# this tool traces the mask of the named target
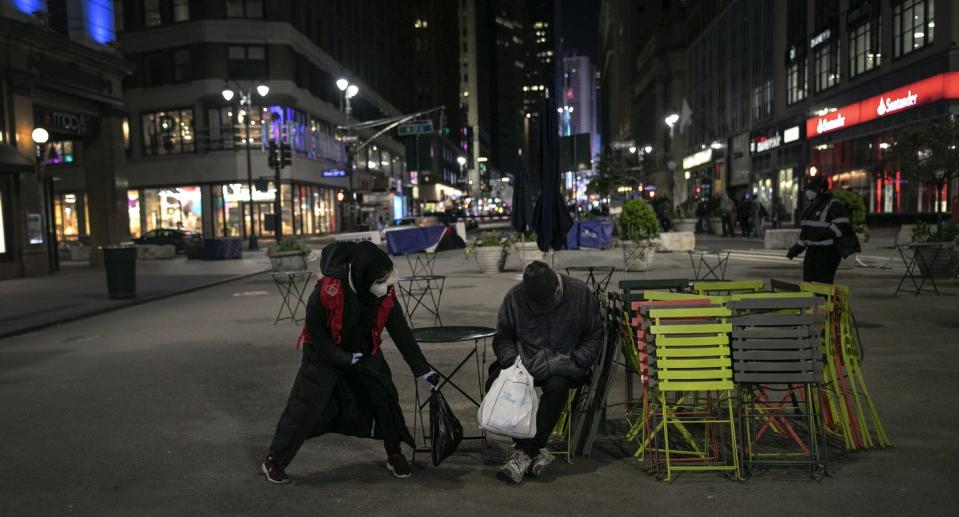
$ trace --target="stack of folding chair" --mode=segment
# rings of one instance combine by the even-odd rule
[[[820,326],[823,319],[816,309],[824,300],[796,293],[763,293],[728,302],[727,307],[733,311],[731,341],[734,377],[739,393],[738,416],[745,470],[752,473],[758,465],[806,465],[814,475],[821,465],[824,470],[826,456],[825,437],[820,417],[814,408],[822,382],[823,365]]]
[[[863,377],[861,348],[849,304],[849,289],[845,286],[804,282],[801,287],[803,291],[824,297],[824,301],[820,308],[825,317],[823,328],[823,354],[825,358],[824,389],[820,408],[825,426],[830,435],[840,439],[847,450],[890,446],[889,442],[878,414],[870,396]]]
[[[693,283],[692,290],[697,294],[717,297],[718,296],[726,298],[740,294],[757,293],[763,291],[765,282],[762,280],[742,280],[740,281],[698,281]]]
[[[693,308],[707,306],[710,302],[705,297],[696,299],[661,301],[637,301],[631,302],[634,316],[631,320],[633,332],[630,344],[631,350],[623,350],[633,367],[639,374],[641,390],[641,411],[628,411],[628,420],[630,430],[627,435],[627,440],[636,440],[640,444],[634,456],[647,463],[648,467],[653,468],[659,459],[658,452],[649,450],[653,433],[651,422],[651,410],[656,398],[654,389],[657,383],[655,346],[650,334],[651,321],[645,316],[649,310],[659,308]],[[652,455],[647,455],[651,451]]]
[[[649,324],[647,337],[655,355],[655,367],[650,370],[655,376],[655,407],[649,411],[654,450],[663,452],[654,462],[658,473],[668,481],[672,479],[674,471],[725,471],[741,479],[733,407],[734,389],[729,341],[730,325],[727,320],[731,314],[727,308],[704,305],[699,307],[669,308],[646,307],[641,309]]]

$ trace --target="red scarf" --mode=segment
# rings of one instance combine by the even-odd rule
[[[345,302],[341,280],[325,276],[321,281],[320,300],[326,312],[326,319],[327,327],[335,344],[339,345],[342,340],[343,314]],[[380,303],[373,324],[371,331],[373,347],[370,355],[376,355],[382,343],[382,333],[395,302],[394,288],[390,286],[387,294]],[[305,323],[296,342],[297,350],[305,343],[312,343]]]

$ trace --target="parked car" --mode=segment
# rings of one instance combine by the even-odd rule
[[[190,231],[178,229],[168,229],[162,228],[149,231],[139,238],[132,240],[137,244],[149,244],[160,245],[173,244],[178,253],[184,251],[188,241],[199,238],[199,236]]]

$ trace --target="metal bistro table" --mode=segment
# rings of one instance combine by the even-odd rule
[[[442,326],[438,327],[426,327],[413,330],[414,338],[421,344],[459,343],[472,341],[474,345],[450,373],[441,372],[436,366],[432,367],[442,379],[438,386],[441,391],[446,384],[458,391],[478,408],[482,402],[465,391],[453,379],[460,370],[473,358],[476,368],[478,392],[482,397],[484,382],[483,373],[486,362],[486,351],[485,342],[480,352],[480,342],[488,339],[495,335],[495,328],[472,326]],[[419,381],[414,378],[415,394],[415,411],[413,429],[413,439],[416,446],[413,452],[413,463],[418,452],[425,453],[432,450],[429,443],[428,429],[423,414],[430,401],[429,397],[421,401]],[[466,440],[481,440],[486,447],[486,432],[481,430],[479,435],[462,437]],[[417,441],[417,434],[421,436],[422,448]]]
[[[614,266],[578,266],[576,267],[566,267],[567,275],[581,279],[599,296],[606,292],[612,277],[616,270]],[[585,278],[582,274],[585,273]]]
[[[917,297],[924,291],[930,291],[939,296],[938,288],[934,279],[932,267],[943,250],[943,243],[910,243],[898,245],[896,247],[906,267],[905,271],[894,293],[895,296],[901,291],[913,292]],[[912,283],[913,289],[903,289],[903,285],[907,279]],[[928,282],[933,286],[931,290],[924,286]],[[912,250],[913,255],[909,256],[908,249]],[[932,257],[927,257],[928,253]]]
[[[713,279],[719,281],[725,280],[726,270],[730,254],[730,251],[715,251],[695,250],[688,252],[695,279],[696,280],[706,280]],[[715,255],[715,261],[712,261],[712,255]],[[708,255],[711,260],[706,260]]]
[[[305,307],[306,305],[303,299],[306,294],[312,275],[312,271],[301,271],[277,272],[272,273],[272,277],[281,295],[281,304],[274,322],[274,326],[280,321],[287,320],[291,320],[294,325],[303,320],[297,318],[297,313],[300,307]],[[284,311],[288,314],[284,316]]]
[[[413,319],[418,309],[422,309],[433,316],[433,324],[442,326],[442,321],[440,315],[440,305],[445,285],[445,275],[426,275],[422,276],[400,277],[397,283],[399,293],[407,313],[407,317],[411,326],[415,326]]]

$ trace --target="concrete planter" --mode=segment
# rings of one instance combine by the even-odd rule
[[[514,263],[519,267],[520,271],[525,270],[525,267],[530,263],[536,260],[545,261],[546,254],[544,252],[540,251],[536,242],[532,241],[533,242],[518,242],[514,244],[515,252],[515,259]]]
[[[506,254],[502,246],[481,246],[476,248],[475,253],[476,259],[482,273],[497,273],[503,270],[505,264]]]
[[[142,260],[171,259],[175,257],[176,253],[175,245],[170,244],[160,245],[148,244],[141,244],[136,245],[137,255],[137,259]]]
[[[306,253],[302,251],[290,251],[286,252],[278,252],[267,255],[270,260],[273,272],[280,272],[303,271],[307,270]]]
[[[789,249],[795,244],[799,237],[801,229],[767,229],[764,234],[764,249]]]
[[[657,252],[685,252],[694,250],[696,241],[694,232],[690,231],[682,232],[678,231],[660,233],[654,242]]]
[[[620,242],[623,248],[624,264],[625,271],[646,271],[651,270],[656,251],[656,247],[653,243],[644,241],[643,242],[624,241]]]
[[[955,245],[952,243],[943,244],[940,252],[936,253],[937,248],[935,245],[929,246],[924,246],[920,245],[915,248],[915,253],[919,254],[918,261],[918,266],[923,275],[930,276],[934,278],[954,278],[959,272],[959,257]]]
[[[697,219],[691,218],[677,218],[672,221],[673,222],[674,230],[677,232],[695,232]]]
[[[710,230],[713,235],[722,236],[722,219],[718,217],[708,217],[708,225]]]

